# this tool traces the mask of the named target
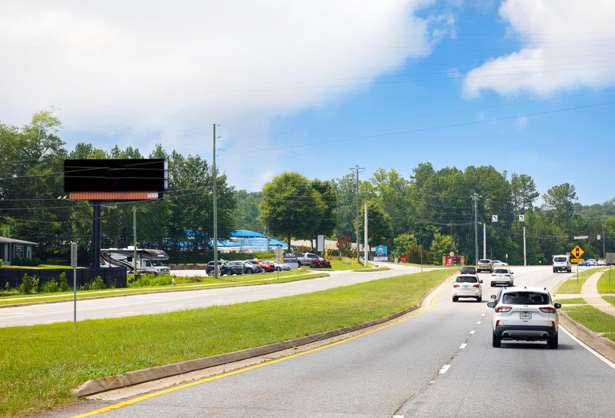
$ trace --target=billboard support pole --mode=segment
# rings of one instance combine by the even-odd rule
[[[368,209],[367,202],[365,202],[364,205],[364,263],[363,263],[366,268],[368,264],[369,249],[368,230]]]
[[[213,154],[212,173],[213,181],[212,179],[213,189],[213,245],[214,271],[215,277],[217,280],[219,276],[218,255],[218,241],[217,198],[217,179],[216,156],[216,125],[214,122],[213,127]]]
[[[101,201],[92,201],[93,209],[93,216],[92,239],[92,268],[96,270],[100,269],[100,258],[101,236]]]

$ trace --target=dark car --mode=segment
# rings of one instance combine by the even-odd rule
[[[314,268],[331,268],[331,266],[330,262],[326,259],[322,257],[318,257],[312,264],[311,267]]]
[[[245,271],[244,266],[244,262],[242,261],[229,261],[231,262],[227,262],[223,268],[223,274],[234,275],[239,275],[244,274]]]
[[[244,264],[243,265],[243,273],[248,274],[260,273],[264,272],[264,269],[263,269],[256,263],[252,261],[244,261],[240,263]]]
[[[460,275],[476,275],[477,273],[476,267],[474,266],[463,266],[460,270]]]
[[[214,268],[215,262],[213,261],[209,261],[206,267],[206,272],[208,276],[213,276],[214,274]],[[219,275],[224,275],[225,271],[226,261],[222,260],[219,260],[218,263]]]

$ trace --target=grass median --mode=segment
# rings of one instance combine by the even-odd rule
[[[593,268],[580,272],[577,280],[576,272],[573,277],[567,280],[561,284],[555,293],[558,294],[580,294],[582,287],[585,282],[591,275],[600,271],[600,268]]]
[[[615,342],[615,317],[607,314],[589,305],[582,305],[578,306],[570,306],[564,307],[564,311],[575,321],[583,325],[587,328],[595,332],[600,333],[606,338]]]
[[[603,294],[608,293],[615,293],[615,272],[613,268],[609,268],[608,270],[604,272],[598,282],[598,289],[599,293]]]
[[[447,271],[439,270],[384,279],[302,295],[233,305],[220,306],[162,314],[80,322],[75,326],[71,323],[65,323],[0,329],[0,340],[5,348],[0,354],[0,416],[26,415],[75,401],[70,390],[87,380],[180,361],[210,356],[297,338],[376,320],[418,305],[426,294],[451,274]]]
[[[214,289],[218,288],[281,283],[325,277],[329,275],[322,272],[316,272],[302,269],[286,272],[265,273],[234,276],[224,276],[217,279],[213,277],[176,277],[177,285],[169,285],[121,288],[100,290],[78,290],[78,300],[95,299],[113,297],[182,291]],[[30,295],[11,294],[0,298],[0,306],[13,306],[68,301],[73,299],[73,292],[64,292],[60,293],[42,293]]]

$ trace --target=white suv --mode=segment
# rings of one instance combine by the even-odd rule
[[[459,275],[455,280],[453,284],[452,295],[452,301],[457,302],[459,298],[475,298],[478,302],[482,302],[482,280],[476,275]]]
[[[488,303],[488,307],[494,309],[494,314],[492,320],[493,338],[492,343],[494,347],[500,347],[502,340],[546,341],[549,348],[558,349],[558,336],[559,318],[557,310],[562,306],[557,303],[553,304],[551,296],[547,290],[538,288],[516,287],[501,290],[492,302]]]
[[[503,286],[510,287],[514,286],[514,282],[513,273],[508,267],[496,267],[492,274],[491,283],[491,287]]]

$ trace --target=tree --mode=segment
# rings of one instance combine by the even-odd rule
[[[292,237],[307,239],[313,238],[314,224],[318,223],[325,210],[325,206],[320,195],[306,178],[296,172],[286,172],[276,177],[264,186],[262,200],[260,206],[262,220],[267,225],[268,229],[272,234],[286,237],[288,242],[288,249],[290,250]]]
[[[259,206],[262,199],[262,195],[261,192],[248,192],[244,190],[239,190],[235,192],[235,198],[237,205],[234,214],[235,224],[238,229],[244,229],[258,231],[262,232],[265,227],[261,219]]]
[[[511,180],[511,188],[513,208],[518,213],[524,213],[525,210],[532,209],[536,200],[541,194],[537,192],[535,183],[531,176],[513,174]]]
[[[443,256],[453,252],[457,253],[457,246],[452,236],[443,234],[436,232],[433,239],[430,249],[433,256],[433,260],[434,264],[441,264]]]
[[[319,221],[314,224],[313,236],[321,234],[326,235],[331,235],[335,229],[336,223],[336,218],[337,198],[335,185],[332,181],[312,180],[311,186],[320,196],[324,205],[323,211]]]
[[[393,246],[392,253],[394,257],[398,257],[408,255],[412,250],[418,246],[417,240],[414,234],[410,233],[403,233],[394,238],[393,242]]]
[[[565,232],[570,233],[573,217],[575,213],[575,201],[578,199],[574,185],[567,183],[563,183],[563,184],[555,186],[549,189],[543,197],[544,199],[546,208],[551,210],[551,218],[554,223],[563,227]]]

